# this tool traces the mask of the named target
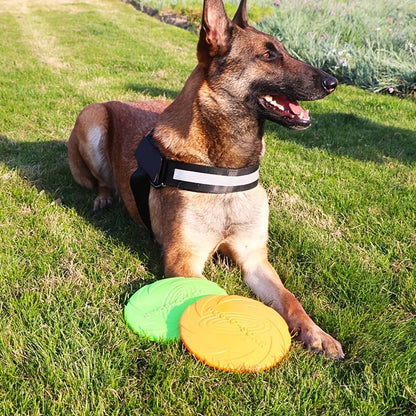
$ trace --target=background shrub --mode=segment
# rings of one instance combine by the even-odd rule
[[[416,5],[414,0],[350,0],[261,0],[248,2],[249,18],[259,29],[280,39],[288,50],[293,55],[333,74],[343,83],[353,85],[375,92],[383,92],[401,96],[416,96]],[[149,7],[163,12],[172,11],[180,15],[188,15],[192,22],[199,24],[202,2],[198,0],[129,0],[139,7]],[[225,0],[225,6],[228,13],[232,14],[240,0]]]
[[[272,34],[281,40],[292,54],[335,75],[341,82],[358,86],[376,92],[385,92],[401,95],[414,95],[416,90],[416,4],[409,0],[398,1],[376,0],[371,1],[296,0],[287,1],[283,0],[273,13],[258,24],[259,29]]]

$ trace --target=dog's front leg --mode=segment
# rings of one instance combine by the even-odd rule
[[[212,247],[215,247],[215,244],[202,244],[195,234],[195,241],[185,239],[187,234],[176,233],[171,235],[171,238],[167,239],[163,245],[164,267],[164,273],[166,277],[199,277],[203,278],[203,270],[206,262],[212,251]],[[210,238],[206,237],[204,243],[208,242]]]
[[[263,249],[248,256],[246,255],[240,263],[242,270],[244,279],[252,290],[264,303],[269,305],[279,312],[287,322],[291,332],[297,334],[297,338],[313,351],[320,353],[324,353],[326,357],[338,359],[342,359],[344,354],[340,343],[331,336],[323,331],[307,314],[300,303],[290,291],[286,289],[278,275],[267,259],[266,249]]]
[[[184,250],[178,251],[174,248],[168,246],[168,250],[164,250],[164,275],[167,277],[203,277],[202,273],[207,257],[207,255],[198,254],[190,250]]]

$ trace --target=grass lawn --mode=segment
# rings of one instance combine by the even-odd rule
[[[312,317],[343,344],[346,360],[335,363],[305,351],[295,342],[288,356],[278,367],[259,374],[230,374],[216,371],[195,360],[179,342],[158,344],[138,338],[126,327],[121,314],[126,301],[140,287],[162,277],[160,249],[149,241],[146,232],[131,221],[120,203],[109,212],[92,216],[93,193],[76,186],[69,172],[65,143],[79,110],[88,103],[105,100],[133,100],[156,97],[174,98],[195,64],[196,36],[178,28],[167,26],[116,0],[4,0],[0,6],[0,53],[2,64],[0,88],[0,415],[375,415],[412,415],[416,408],[416,102],[342,86],[326,100],[305,104],[313,116],[313,126],[304,132],[293,132],[269,123],[266,129],[267,151],[260,176],[271,197],[270,258],[289,289],[296,294]],[[238,271],[224,261],[213,261],[206,266],[206,278],[216,281],[230,293],[251,296]]]

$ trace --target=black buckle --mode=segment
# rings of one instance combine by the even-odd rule
[[[165,182],[166,177],[166,173],[167,161],[163,156],[161,161],[159,173],[154,181],[152,178],[150,181],[151,184],[154,188],[159,189],[167,186]]]

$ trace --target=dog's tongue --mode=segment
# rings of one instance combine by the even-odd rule
[[[302,108],[296,101],[290,101],[284,96],[274,96],[275,101],[277,102],[286,108],[289,108],[292,113],[299,116],[304,110]]]
[[[292,119],[296,118],[305,121],[310,121],[309,112],[301,107],[296,100],[289,100],[286,96],[282,95],[266,95],[262,97],[268,104],[270,109],[271,106],[275,112],[284,116]]]

